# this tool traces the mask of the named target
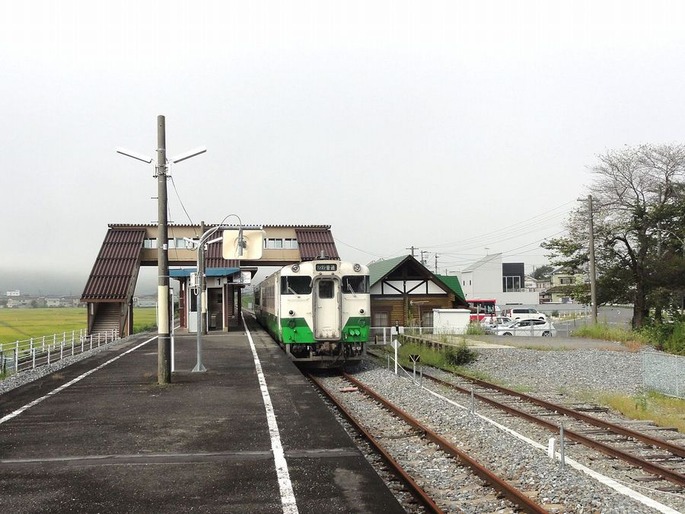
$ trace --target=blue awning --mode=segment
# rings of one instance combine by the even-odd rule
[[[228,267],[222,267],[220,268],[207,268],[205,271],[205,276],[210,277],[229,277],[240,273],[240,268]],[[169,276],[172,278],[186,278],[190,277],[191,273],[196,273],[197,268],[193,267],[194,268],[178,268],[169,270]]]

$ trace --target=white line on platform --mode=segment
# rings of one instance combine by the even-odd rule
[[[113,358],[102,364],[88,371],[51,391],[42,397],[38,398],[18,409],[0,419],[0,424],[10,420],[22,413],[28,409],[55,395],[63,390],[80,381],[84,378],[112,363],[124,356],[132,352],[157,338],[157,336],[155,336]]]
[[[284,514],[298,514],[298,510],[281,441],[275,414],[262,369],[251,334],[243,316],[243,322],[253,355],[263,400],[265,406],[272,447],[279,485],[283,510]]]

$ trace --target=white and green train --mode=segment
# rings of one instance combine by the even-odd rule
[[[268,277],[255,288],[255,316],[259,322],[285,350],[287,355],[294,361],[320,367],[334,367],[361,361],[370,332],[370,310],[369,271],[367,266],[342,261],[325,259],[301,262],[284,267]]]

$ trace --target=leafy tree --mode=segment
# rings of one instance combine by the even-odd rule
[[[596,178],[589,188],[593,201],[593,212],[588,211],[588,201],[579,206],[567,221],[568,236],[546,241],[542,246],[551,251],[551,263],[563,265],[577,272],[587,272],[590,222],[592,218],[595,245],[598,303],[628,301],[633,304],[633,328],[640,328],[646,323],[651,309],[656,309],[657,315],[665,308],[671,307],[676,298],[682,298],[680,291],[685,290],[684,276],[685,266],[684,248],[685,234],[685,145],[642,145],[608,152],[598,157],[598,161],[592,168]]]
[[[534,270],[531,274],[532,278],[536,280],[540,280],[545,279],[550,277],[551,273],[554,269],[552,265],[543,265],[534,269]]]

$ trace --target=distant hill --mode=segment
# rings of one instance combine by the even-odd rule
[[[42,270],[25,272],[0,268],[0,296],[4,297],[7,291],[19,290],[23,295],[40,296],[80,296],[84,289],[90,270],[84,273],[65,272],[57,270],[53,273]],[[136,296],[153,295],[157,294],[157,267],[142,268],[137,283]]]

